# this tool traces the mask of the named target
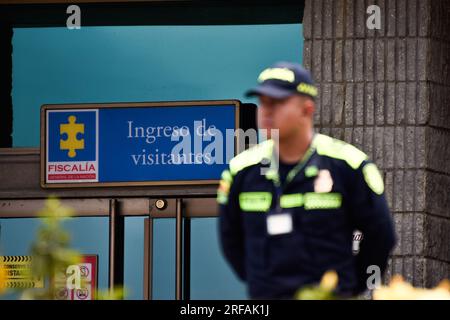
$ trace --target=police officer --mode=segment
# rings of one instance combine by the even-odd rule
[[[383,180],[375,164],[369,161],[367,155],[352,145],[325,135],[314,133],[313,126],[314,102],[318,92],[309,73],[298,63],[280,62],[262,71],[258,79],[258,86],[247,92],[247,96],[259,96],[258,128],[267,130],[268,139],[234,157],[222,175],[217,197],[220,208],[219,229],[221,244],[224,255],[239,278],[247,283],[250,297],[254,299],[289,299],[294,297],[296,291],[303,286],[318,283],[326,271],[335,270],[339,277],[337,294],[344,297],[359,294],[365,290],[368,276],[367,267],[374,265],[383,273],[387,263],[388,256],[396,241],[392,219],[385,199]],[[361,231],[364,236],[358,256],[352,253],[352,237],[355,230]],[[278,129],[278,139],[271,135],[271,129]]]

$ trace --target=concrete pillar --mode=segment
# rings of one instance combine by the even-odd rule
[[[383,172],[388,201],[394,217],[399,241],[391,257],[385,281],[395,274],[400,274],[416,286],[435,286],[442,278],[450,278],[450,1],[439,0],[306,0],[304,16],[304,65],[311,70],[320,90],[315,124],[318,131],[349,142],[364,150]],[[381,8],[381,30],[370,30],[366,27],[367,7],[374,4]]]

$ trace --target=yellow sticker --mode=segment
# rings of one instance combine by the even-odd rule
[[[0,256],[0,262],[1,266],[4,270],[5,276],[4,283],[1,285],[5,288],[44,288],[43,278],[34,278],[32,274],[32,256]]]
[[[372,191],[377,194],[380,195],[384,192],[384,184],[383,179],[380,173],[375,164],[371,163],[369,163],[364,166],[362,170],[363,172],[364,178],[367,184]]]

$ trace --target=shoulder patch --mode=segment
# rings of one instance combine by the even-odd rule
[[[384,191],[384,184],[383,179],[378,169],[375,164],[371,163],[369,163],[364,166],[362,170],[365,181],[371,190],[375,193],[379,195],[381,195]]]
[[[332,138],[328,136],[321,134],[317,134],[314,139],[313,144],[318,154],[345,161],[351,168],[355,169],[359,168],[363,161],[368,159],[367,155],[362,151],[350,144],[340,140]]]
[[[269,158],[269,160],[272,155],[273,145],[273,140],[267,140],[244,151],[233,158],[230,162],[230,172],[234,177],[237,173],[245,168],[258,163],[264,158]]]
[[[233,179],[229,171],[230,170],[224,170],[221,175],[221,179],[217,191],[217,197],[216,199],[219,204],[227,204],[228,200],[228,196],[232,182]]]

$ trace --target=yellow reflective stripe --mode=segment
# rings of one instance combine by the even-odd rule
[[[279,179],[277,170],[270,168],[269,167],[265,173],[265,177],[270,180],[276,181],[277,183],[278,179]]]
[[[317,167],[318,166],[308,166],[307,168],[306,166],[305,173],[305,177],[310,178],[308,177],[313,177],[317,176],[319,171]]]
[[[283,208],[291,208],[304,206],[305,210],[322,209],[336,209],[341,207],[342,201],[342,195],[339,193],[317,193],[312,192],[304,194],[299,193],[282,195],[280,199],[280,206]],[[270,209],[272,201],[272,194],[269,192],[243,192],[239,194],[239,203],[242,211],[260,211],[264,212]]]
[[[375,164],[371,163],[369,163],[364,166],[362,170],[364,177],[365,180],[370,189],[375,193],[379,195],[381,195],[384,191],[384,184],[383,179],[380,173]]]
[[[263,82],[269,79],[275,79],[284,81],[291,82],[291,83],[295,81],[295,75],[293,71],[287,68],[268,68],[261,72],[261,73],[258,78],[258,82]]]
[[[311,193],[313,192],[304,194],[304,204],[305,210],[324,209],[336,209],[341,207],[342,201],[342,195],[339,193]]]
[[[280,204],[281,208],[290,208],[299,207],[303,206],[303,194],[297,193],[295,194],[286,194],[281,196],[280,199]]]
[[[216,199],[219,204],[226,204],[228,201],[228,196],[231,185],[233,179],[231,174],[228,170],[224,170],[221,175],[221,179],[217,191],[217,197]]]
[[[223,204],[224,205],[228,203],[228,196],[226,194],[219,192],[218,191],[216,200],[219,204]]]
[[[301,93],[302,93],[315,97],[318,95],[318,91],[316,87],[312,85],[305,83],[300,83],[297,87],[297,91]]]
[[[258,163],[264,158],[270,158],[272,154],[273,140],[269,139],[251,148],[244,151],[233,158],[230,162],[229,169],[222,172],[221,179],[217,193],[217,197],[216,199],[219,204],[226,204],[228,201],[228,195],[234,176],[240,171],[250,166]]]
[[[244,151],[233,158],[230,162],[230,174],[233,176],[237,174],[237,173],[245,168],[258,163],[263,159],[266,158],[270,159],[272,155],[272,150],[274,142],[273,140],[269,139],[254,146]]]
[[[224,170],[222,174],[222,178],[220,181],[219,186],[217,192],[220,193],[227,195],[228,195],[231,185],[232,181],[232,177],[229,171],[228,170]]]
[[[270,208],[272,200],[272,194],[269,192],[243,192],[239,194],[239,202],[241,210],[246,211],[266,211]]]
[[[368,158],[366,154],[357,148],[347,143],[337,139],[332,138],[328,136],[317,133],[313,141],[313,144],[318,154],[346,161],[348,165],[354,169],[358,169],[361,164],[364,161]]]
[[[232,182],[233,178],[229,170],[224,170],[221,175],[221,179],[230,183]]]

